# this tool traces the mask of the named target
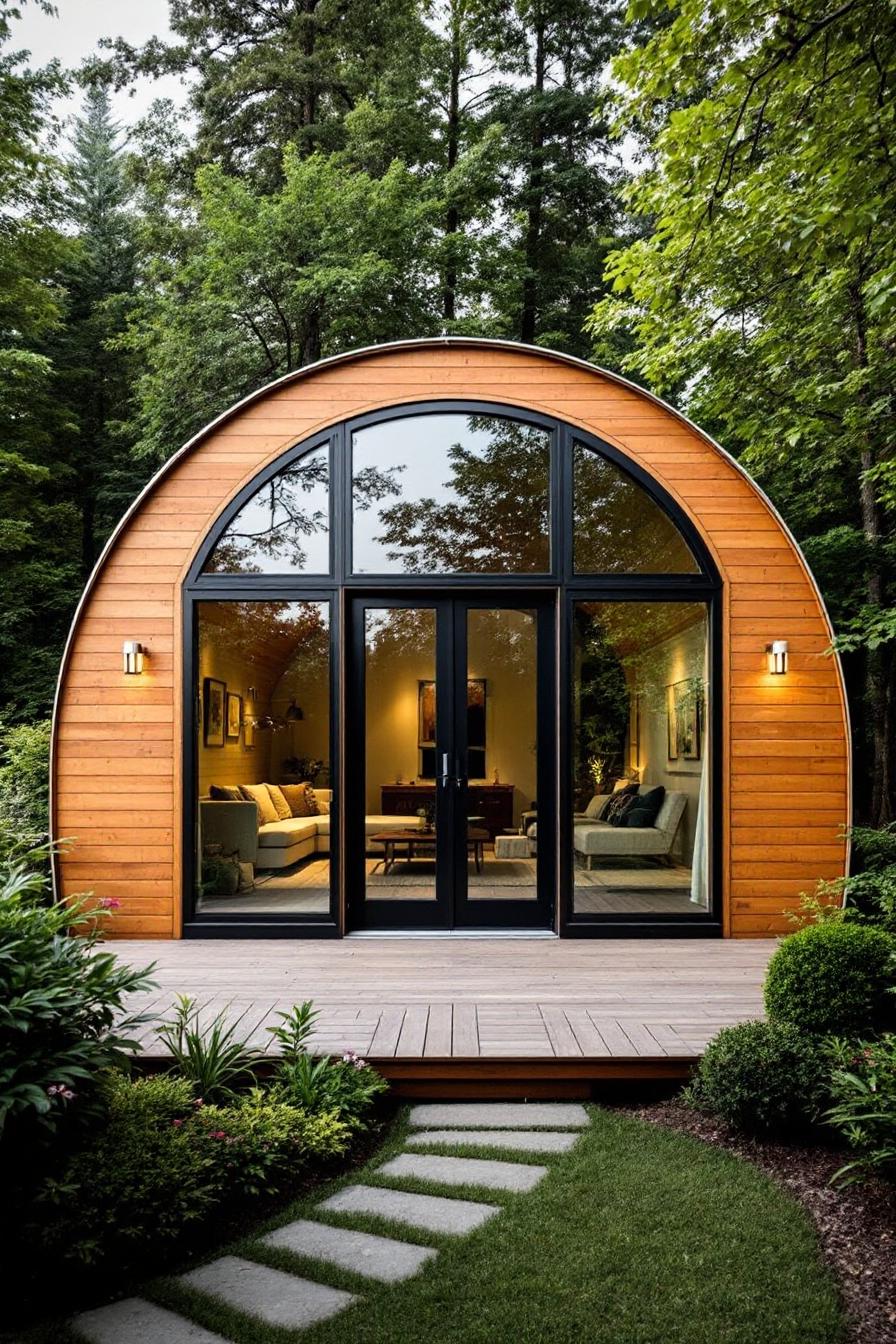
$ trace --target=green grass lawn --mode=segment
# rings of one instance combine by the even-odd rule
[[[434,1344],[605,1344],[828,1344],[841,1338],[841,1315],[834,1282],[821,1260],[813,1229],[795,1202],[747,1163],[681,1135],[667,1132],[618,1113],[595,1109],[593,1126],[569,1155],[545,1159],[480,1148],[476,1154],[548,1163],[551,1173],[532,1194],[507,1196],[481,1190],[444,1190],[417,1182],[381,1182],[406,1188],[477,1198],[504,1205],[503,1213],[472,1235],[457,1239],[401,1231],[368,1218],[329,1216],[331,1221],[439,1247],[440,1255],[414,1279],[388,1287],[245,1240],[226,1249],[363,1295],[363,1300],[343,1314],[299,1334],[254,1323],[165,1277],[146,1286],[144,1294],[243,1344]],[[384,1146],[366,1169],[345,1179],[376,1184],[375,1166],[401,1148],[405,1130],[401,1118]],[[277,1224],[310,1211],[335,1185],[276,1219]]]

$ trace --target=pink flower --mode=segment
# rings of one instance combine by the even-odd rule
[[[182,1118],[177,1118],[172,1121],[173,1127],[181,1127],[184,1122]]]
[[[120,908],[121,902],[115,898],[109,897],[102,897],[98,903],[99,908],[105,910],[112,910]]]
[[[221,1130],[210,1132],[210,1137],[218,1140],[222,1139],[226,1139],[228,1137],[225,1131]]]
[[[53,1084],[47,1087],[47,1094],[51,1097],[58,1097],[65,1101],[69,1101],[74,1100],[76,1094],[73,1090],[61,1083]]]

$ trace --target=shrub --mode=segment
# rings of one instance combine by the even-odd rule
[[[317,1016],[309,1000],[287,1012],[279,1014],[280,1025],[268,1029],[279,1045],[282,1053],[276,1068],[274,1087],[276,1095],[314,1114],[332,1112],[353,1129],[362,1129],[366,1115],[379,1095],[389,1088],[382,1077],[354,1052],[348,1051],[338,1060],[330,1057],[312,1058],[307,1052],[307,1044]]]
[[[197,1110],[191,1122],[213,1145],[216,1165],[230,1199],[262,1194],[276,1195],[302,1163],[312,1157],[327,1161],[346,1151],[352,1130],[331,1110],[311,1116],[301,1109],[259,1089],[255,1089],[237,1104],[225,1107],[205,1106]]]
[[[113,954],[97,950],[104,912],[89,912],[87,899],[50,905],[47,873],[35,870],[33,853],[0,868],[0,1139],[12,1117],[20,1134],[39,1128],[50,1134],[64,1116],[68,1123],[90,1120],[99,1072],[125,1062],[132,1029],[145,1019],[140,1015],[122,1016],[125,994],[148,987],[152,966],[141,972],[125,967]]]
[[[877,1040],[854,1043],[839,1040],[832,1046],[833,1068],[830,1090],[834,1104],[826,1114],[826,1119],[860,1155],[836,1173],[833,1180],[856,1180],[874,1170],[890,1176],[896,1173],[896,1035],[887,1035]]]
[[[751,1021],[722,1029],[707,1047],[693,1081],[685,1093],[685,1099],[699,1109],[710,1112],[738,1129],[759,1134],[786,1133],[813,1121],[824,1093],[827,1068],[822,1046],[790,1024]]]
[[[13,836],[26,837],[31,845],[46,836],[49,830],[49,765],[51,734],[51,720],[45,720],[32,725],[19,725],[9,728],[0,727],[0,822]]]
[[[219,1211],[232,1210],[249,1197],[282,1193],[311,1158],[327,1160],[346,1151],[351,1131],[331,1113],[312,1117],[288,1104],[272,1101],[258,1088],[229,1106],[206,1106],[195,1098],[189,1081],[165,1075],[133,1082],[114,1074],[105,1084],[106,1120],[54,1178],[46,1182],[38,1206],[39,1225],[31,1229],[35,1237],[61,1260],[92,1264],[109,1260],[124,1268],[160,1259],[194,1227]]]
[[[771,959],[765,983],[765,1006],[770,1020],[791,1023],[812,1034],[865,1035],[887,1027],[896,1018],[896,997],[890,992],[896,983],[896,937],[881,929],[850,922],[827,922],[806,927],[784,939]]]
[[[31,1231],[50,1254],[62,1260],[91,1264],[111,1258],[122,1267],[138,1264],[142,1258],[155,1259],[191,1226],[206,1217],[221,1198],[226,1175],[213,1142],[191,1121],[195,1106],[189,1082],[164,1076],[131,1082],[121,1075],[112,1075],[103,1088],[106,1122],[96,1127],[89,1144],[75,1154],[55,1178],[47,1181],[35,1210],[40,1224]]]
[[[192,1084],[196,1096],[213,1103],[224,1102],[235,1097],[239,1089],[249,1086],[254,1080],[254,1068],[262,1055],[236,1034],[241,1018],[228,1024],[226,1008],[208,1022],[202,1022],[202,1010],[190,996],[178,995],[174,1020],[159,1027],[158,1034],[168,1047],[180,1074]]]

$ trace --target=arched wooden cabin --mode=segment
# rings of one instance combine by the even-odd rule
[[[848,711],[825,609],[802,554],[771,505],[736,462],[679,414],[626,381],[568,356],[502,342],[456,338],[402,342],[333,358],[287,376],[228,411],[171,458],[130,510],[110,542],[80,604],[62,667],[55,717],[52,802],[54,835],[75,840],[58,865],[61,895],[87,890],[120,903],[113,930],[118,936],[337,936],[357,929],[542,928],[569,935],[767,936],[787,929],[784,912],[819,880],[843,874],[850,793]]]

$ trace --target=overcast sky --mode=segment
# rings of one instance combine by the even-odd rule
[[[120,36],[133,45],[140,45],[152,36],[170,37],[167,0],[56,0],[58,17],[47,16],[30,3],[24,3],[21,20],[13,27],[13,47],[31,51],[31,65],[39,66],[57,57],[67,68],[78,68],[85,58],[96,52],[99,38]],[[185,86],[174,76],[156,81],[141,80],[115,97],[116,118],[127,125],[143,115],[155,97],[168,97],[182,104],[186,96]],[[79,109],[80,95],[60,102],[59,111],[64,115]]]

